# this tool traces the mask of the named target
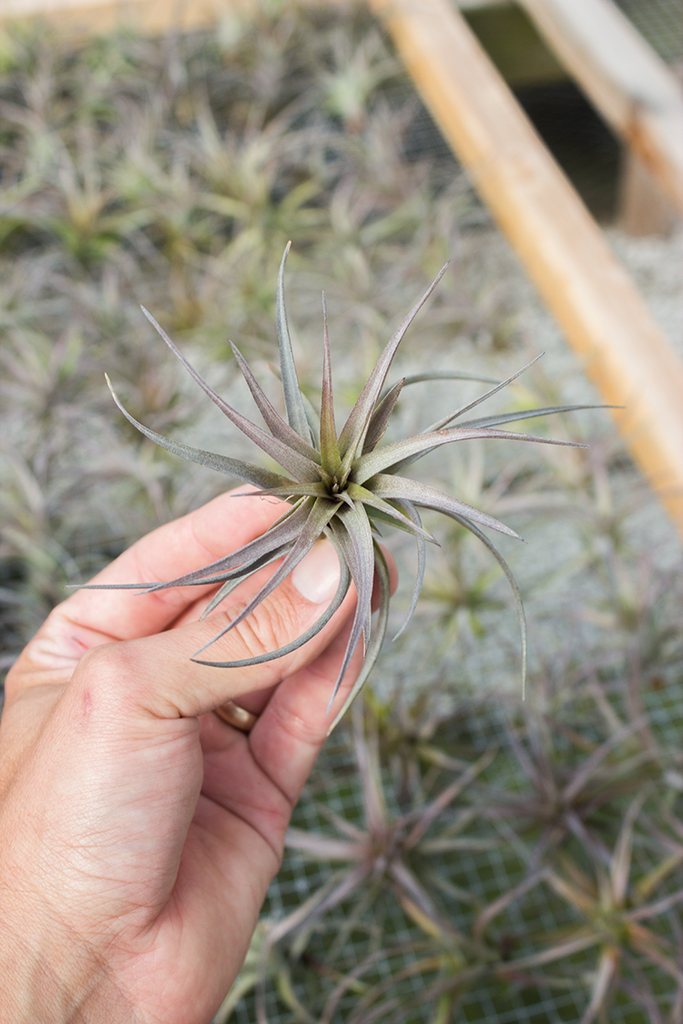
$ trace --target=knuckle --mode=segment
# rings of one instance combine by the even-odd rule
[[[123,642],[113,642],[99,645],[87,651],[80,660],[72,678],[70,690],[79,697],[84,713],[97,709],[106,708],[110,710],[113,704],[117,706],[128,701],[137,677],[133,652],[129,649],[129,645]]]
[[[277,700],[271,703],[271,713],[277,719],[279,727],[297,744],[315,748],[319,747],[325,737],[325,722],[320,720],[315,713],[308,717],[304,717],[294,711],[293,704],[280,690]]]
[[[257,657],[275,651],[297,637],[302,630],[294,610],[287,602],[274,600],[270,601],[266,600],[259,605],[244,619],[225,634],[224,641],[230,650],[230,656],[236,659]],[[237,617],[233,608],[232,614],[224,616],[224,628]],[[215,630],[216,622],[211,629]]]

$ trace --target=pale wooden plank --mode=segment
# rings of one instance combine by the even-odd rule
[[[0,0],[0,25],[19,19],[36,17],[86,34],[108,30],[122,24],[127,24],[141,31],[152,33],[174,30],[184,31],[210,27],[227,13],[243,10],[249,12],[257,8],[262,0]],[[311,5],[337,7],[348,6],[351,0],[304,0]]]
[[[683,210],[683,89],[673,74],[612,0],[518,0],[552,49],[606,120],[642,160],[681,214]]]
[[[546,149],[506,85],[458,11],[446,0],[370,0],[373,8],[385,23],[421,94],[461,162],[468,168],[473,180],[606,402],[626,407],[613,413],[633,456],[683,533],[683,364],[665,338],[624,269],[614,258],[601,232]]]

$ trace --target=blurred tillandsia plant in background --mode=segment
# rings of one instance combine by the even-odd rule
[[[450,258],[452,266],[394,359],[397,380],[427,370],[505,380],[544,349],[548,355],[507,387],[506,412],[590,403],[596,400],[454,162],[432,142],[436,136],[385,39],[361,6],[330,11],[280,0],[224,17],[215,32],[147,39],[125,30],[80,45],[38,26],[6,29],[0,40],[0,654],[6,667],[68,585],[82,583],[143,532],[210,499],[226,481],[162,450],[115,413],[103,379],[108,371],[131,416],[159,434],[211,451],[225,450],[225,425],[160,345],[138,304],[163,312],[163,325],[192,364],[236,410],[250,398],[228,344],[228,332],[262,382],[273,359],[274,287],[284,245],[292,237],[288,290],[292,348],[305,401],[319,405],[320,291],[327,288],[338,409],[351,409],[402,312]],[[683,587],[678,542],[599,411],[555,417],[551,437],[590,442],[590,448],[469,443],[443,447],[420,463],[420,480],[510,525],[528,544],[500,536],[499,549],[520,583],[531,627],[527,700],[520,704],[519,641],[503,574],[477,537],[455,522],[438,531],[414,625],[383,651],[352,720],[334,732],[298,808],[282,873],[274,883],[245,970],[218,1018],[246,1022],[424,1022],[672,1024],[682,1016],[680,894],[683,890],[683,764],[680,751],[683,648],[679,623]],[[432,421],[477,398],[482,385],[447,377],[413,387],[394,407],[386,442],[416,435]],[[675,317],[676,241],[637,245],[613,235],[660,310]],[[402,570],[388,630],[398,632],[412,602],[416,539],[399,530],[391,544]],[[231,457],[250,462],[251,447],[236,429],[229,439]]]

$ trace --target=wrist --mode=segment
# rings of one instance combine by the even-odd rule
[[[8,899],[0,899],[0,1003],[2,1024],[89,1024],[132,1024],[136,1019],[127,1001],[123,1000],[107,969],[86,943],[77,941],[63,932],[50,917],[38,922],[35,917],[7,907]],[[20,895],[14,892],[14,900],[19,901]],[[16,918],[24,918],[22,924]]]

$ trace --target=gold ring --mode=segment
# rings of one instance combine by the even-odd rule
[[[231,700],[218,708],[214,709],[214,713],[223,721],[229,725],[248,734],[256,723],[258,716],[248,711]]]

